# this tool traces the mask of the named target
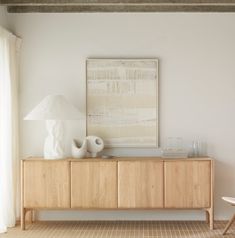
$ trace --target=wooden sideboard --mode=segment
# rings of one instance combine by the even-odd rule
[[[54,209],[109,209],[113,210],[118,209],[122,210],[128,209],[203,209],[206,213],[206,221],[210,224],[210,228],[213,229],[213,176],[214,172],[213,165],[213,160],[209,158],[177,159],[166,159],[151,157],[131,157],[125,158],[102,159],[98,158],[51,160],[45,160],[41,158],[31,158],[22,160],[21,167],[21,227],[25,230],[25,216],[28,211],[47,209],[49,210]]]

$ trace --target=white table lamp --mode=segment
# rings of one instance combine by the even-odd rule
[[[82,115],[80,111],[67,101],[64,96],[60,95],[49,95],[42,100],[23,120],[46,120],[46,127],[48,131],[48,135],[45,141],[44,148],[44,159],[59,159],[64,158],[65,154],[64,149],[64,125],[63,120],[74,120],[81,119]]]

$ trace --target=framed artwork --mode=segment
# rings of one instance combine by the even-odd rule
[[[106,147],[158,147],[158,59],[88,59],[86,63],[87,91],[87,135],[95,135],[101,137],[104,141]]]

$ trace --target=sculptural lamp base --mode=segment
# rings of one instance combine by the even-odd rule
[[[47,120],[46,122],[46,126],[48,133],[48,135],[45,141],[44,148],[44,158],[47,159],[60,159],[64,158],[65,154],[64,147],[64,124],[62,120]]]

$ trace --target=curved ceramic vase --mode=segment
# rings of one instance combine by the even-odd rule
[[[84,143],[81,143],[78,141],[74,139],[73,138],[72,145],[72,157],[75,158],[82,158],[86,157],[87,149],[87,139],[85,138],[83,142]]]
[[[104,143],[102,139],[100,137],[94,136],[88,136],[87,138],[86,136],[87,142],[87,151],[92,154],[91,155],[92,157],[96,157],[98,152],[102,151],[104,147]]]

